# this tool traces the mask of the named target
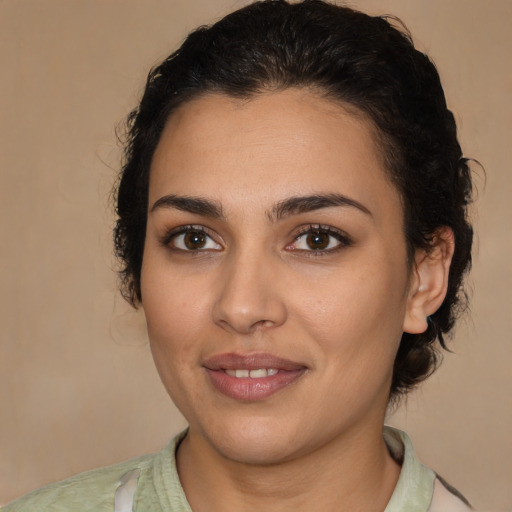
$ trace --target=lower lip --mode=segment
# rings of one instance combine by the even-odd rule
[[[262,400],[270,396],[293,383],[305,373],[305,368],[294,370],[280,370],[276,375],[259,378],[238,378],[230,376],[222,370],[213,370],[206,368],[207,372],[214,387],[223,394],[234,399],[246,401],[255,401]]]

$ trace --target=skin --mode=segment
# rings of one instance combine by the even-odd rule
[[[403,331],[422,332],[426,327],[425,317],[436,310],[444,296],[451,252],[450,232],[440,232],[435,250],[427,255],[418,251],[412,266],[408,264],[400,196],[388,178],[371,123],[310,91],[293,89],[258,95],[247,102],[212,93],[181,106],[169,120],[153,158],[150,177],[148,219],[141,280],[142,298],[154,360],[166,389],[191,426],[177,454],[179,476],[193,511],[296,510],[384,510],[399,476],[399,465],[389,456],[381,436],[389,394],[393,363]],[[203,364],[209,357],[226,353],[249,354],[266,353],[298,363],[306,369],[297,380],[263,400],[237,400],[223,394],[213,385]],[[276,215],[276,206],[293,197],[339,194],[360,205],[334,205]],[[220,210],[221,218],[210,211],[187,211],[164,199],[168,195],[206,200]],[[173,234],[180,225],[206,230],[203,248],[189,250],[183,233]],[[312,249],[305,233],[312,226],[329,227],[344,236],[321,232],[327,250]]]

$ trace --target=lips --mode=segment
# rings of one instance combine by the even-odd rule
[[[276,357],[269,354],[253,354],[249,355],[231,354],[220,354],[207,359],[203,364],[215,389],[224,395],[237,400],[248,401],[256,401],[264,399],[297,381],[306,371],[306,366],[296,362]]]

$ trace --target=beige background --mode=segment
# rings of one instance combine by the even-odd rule
[[[149,66],[166,56],[191,28],[210,21],[243,3],[231,0],[4,0],[0,1],[0,146],[1,345],[0,362],[0,504],[37,486],[83,470],[158,449],[185,424],[170,403],[152,366],[141,314],[132,312],[117,295],[110,241],[112,220],[109,195],[119,156],[113,129],[137,101]],[[512,206],[512,145],[511,0],[358,0],[350,4],[373,13],[393,13],[405,20],[420,46],[433,56],[444,80],[449,102],[458,119],[465,153],[479,159],[487,169],[487,184],[479,170],[478,233],[472,284],[474,288],[472,315],[461,325],[442,369],[389,420],[409,431],[423,460],[461,490],[482,510],[503,511],[512,510],[512,376],[512,290]]]

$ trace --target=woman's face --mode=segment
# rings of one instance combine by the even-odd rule
[[[170,118],[154,156],[151,168],[147,230],[142,271],[142,300],[155,362],[165,387],[190,424],[190,435],[200,435],[224,457],[250,463],[283,461],[303,455],[334,441],[381,431],[389,393],[393,363],[407,316],[409,274],[400,197],[387,176],[369,122],[308,91],[292,89],[259,95],[247,102],[212,93],[181,106]]]

